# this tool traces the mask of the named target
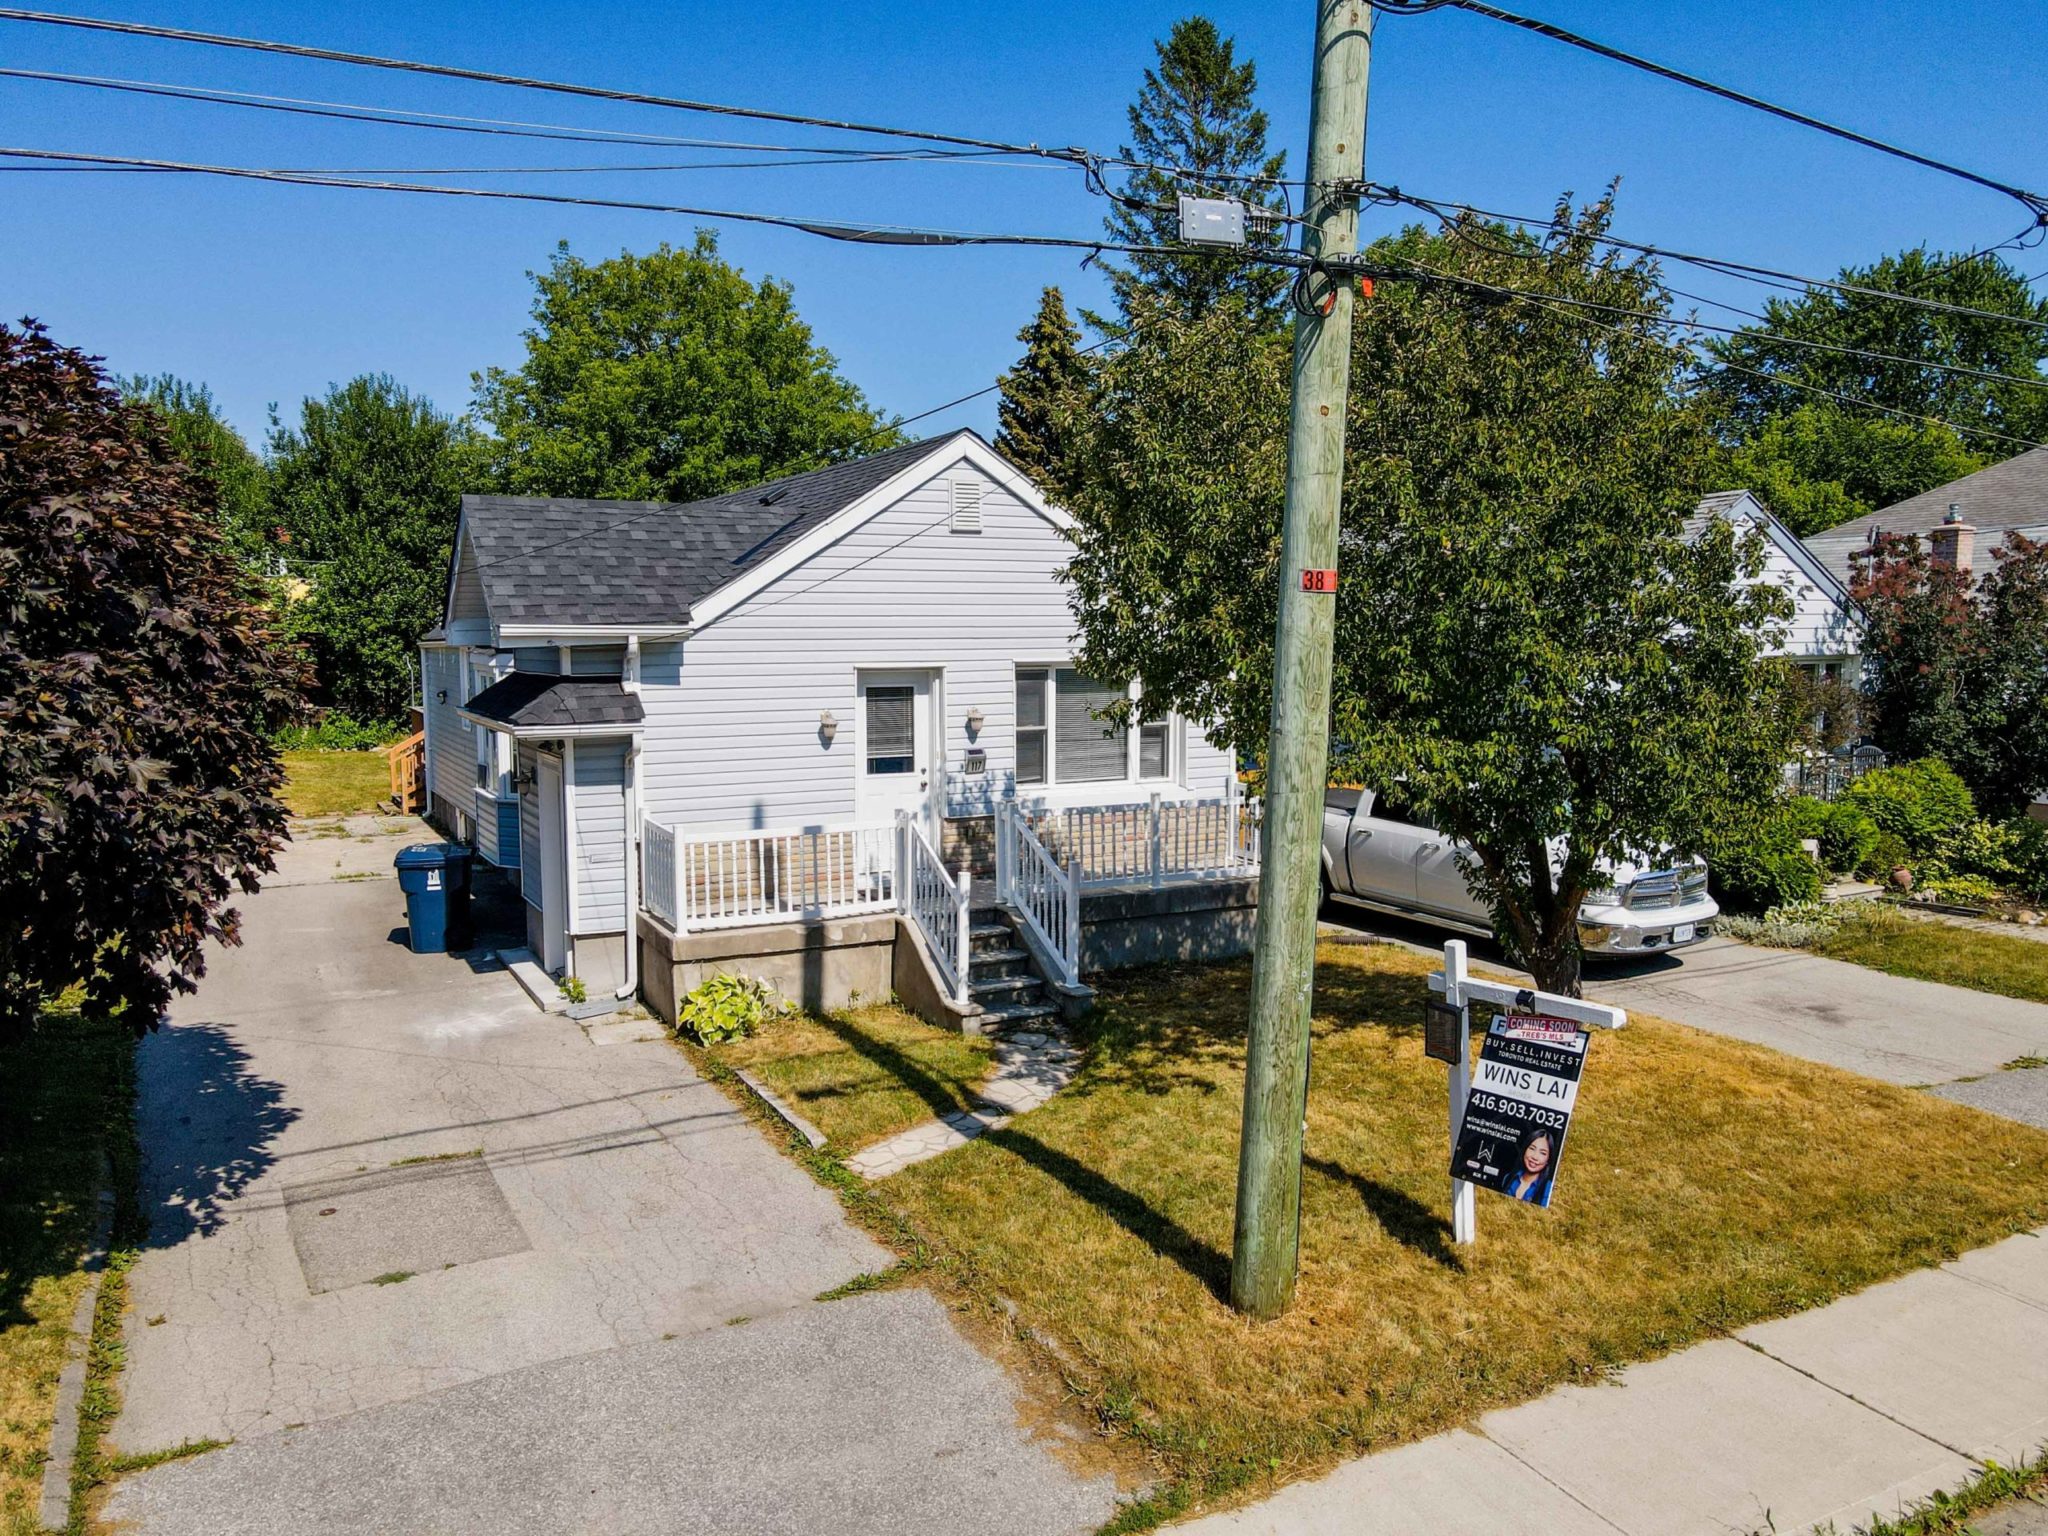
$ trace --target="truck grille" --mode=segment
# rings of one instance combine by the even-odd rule
[[[1703,864],[1694,864],[1646,873],[1630,883],[1622,903],[1630,910],[1654,910],[1667,909],[1697,901],[1705,896],[1707,889],[1707,871]]]

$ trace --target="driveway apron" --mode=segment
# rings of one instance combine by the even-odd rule
[[[652,1373],[695,1395],[744,1377],[755,1396],[802,1390],[803,1368],[839,1360],[835,1428],[867,1411],[907,1420],[880,1455],[909,1453],[920,1475],[902,1489],[959,1499],[927,1465],[947,1447],[943,1424],[919,1435],[917,1403],[891,1400],[902,1373],[857,1369],[841,1328],[892,1338],[853,1308],[812,1298],[892,1258],[665,1042],[596,1044],[572,1021],[538,1012],[510,975],[482,956],[411,954],[394,880],[323,876],[334,850],[297,844],[274,887],[243,903],[245,944],[215,953],[201,987],[141,1049],[138,1115],[151,1238],[130,1274],[123,1407],[110,1438],[128,1456],[220,1439],[235,1447],[129,1480],[109,1512],[144,1529],[470,1529],[625,1529],[626,1491],[584,1481],[565,1526],[551,1449],[602,1431],[608,1377],[644,1399]],[[1106,1512],[1111,1491],[1082,1485],[1019,1428],[1012,1391],[923,1295],[889,1300],[917,1311],[921,1364],[986,1395],[1007,1428],[971,1474],[1040,1487],[1058,1512],[1030,1529],[1086,1530]],[[474,1483],[552,1512],[541,1524],[443,1503]],[[688,1457],[695,1427],[661,1418],[637,1424],[640,1454]],[[388,1457],[473,1465],[468,1478],[427,1485],[394,1476]],[[298,1503],[288,1490],[362,1481],[333,1520]],[[668,1487],[669,1505],[641,1511],[655,1525],[699,1529],[688,1487]],[[422,830],[415,826],[351,851],[343,864],[376,866]],[[719,1497],[743,1497],[747,1465],[764,1481],[792,1470],[737,1458]],[[802,1309],[800,1352],[752,1325]],[[763,1378],[753,1381],[743,1359],[753,1331],[764,1337]],[[484,1383],[516,1378],[522,1415]],[[694,1366],[691,1338],[716,1342],[716,1358]],[[383,1446],[384,1467],[362,1465],[363,1446]]]

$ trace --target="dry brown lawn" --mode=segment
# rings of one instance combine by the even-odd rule
[[[894,1176],[879,1189],[993,1318],[1008,1316],[1108,1427],[1151,1454],[1176,1499],[1245,1490],[1468,1421],[1482,1411],[1853,1290],[2048,1220],[2048,1136],[1961,1106],[1650,1018],[1596,1037],[1550,1211],[1479,1192],[1478,1245],[1461,1251],[1448,1242],[1447,1068],[1422,1056],[1420,1022],[1428,960],[1386,947],[1324,946],[1319,967],[1297,1305],[1281,1321],[1252,1326],[1226,1306],[1241,1097],[1247,965],[1155,971],[1105,980],[1081,1076],[1048,1106],[967,1147]]]
[[[991,1042],[929,1025],[894,1004],[871,1004],[821,1018],[796,1013],[773,1020],[752,1037],[711,1048],[713,1059],[757,1075],[828,1137],[831,1152],[847,1153],[920,1122],[965,1107],[994,1066]]]

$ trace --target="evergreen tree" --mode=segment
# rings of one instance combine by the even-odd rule
[[[1283,203],[1277,188],[1259,183],[1284,174],[1285,154],[1266,152],[1267,115],[1255,106],[1256,66],[1236,60],[1233,43],[1206,17],[1192,16],[1175,23],[1164,43],[1156,43],[1157,67],[1147,69],[1137,100],[1128,110],[1131,138],[1122,156],[1157,168],[1133,170],[1105,223],[1112,240],[1125,245],[1177,244],[1180,234],[1176,198],[1181,194],[1236,198],[1258,208],[1279,209]],[[1131,321],[1135,299],[1149,290],[1187,318],[1199,318],[1226,298],[1237,298],[1259,317],[1276,321],[1290,278],[1284,269],[1252,265],[1229,253],[1195,255],[1131,255],[1126,266],[1110,265],[1110,277],[1121,315]],[[1284,245],[1284,224],[1252,233],[1256,243]]]
[[[1085,392],[1090,375],[1088,365],[1079,349],[1079,331],[1069,315],[1060,288],[1047,286],[1034,318],[1017,334],[1027,349],[1018,362],[1001,380],[996,448],[1005,458],[1029,475],[1042,490],[1053,494],[1062,483],[1069,447],[1061,413]]]

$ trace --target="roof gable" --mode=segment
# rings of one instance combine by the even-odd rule
[[[1762,531],[1767,540],[1791,562],[1800,574],[1825,596],[1853,611],[1858,607],[1846,584],[1756,496],[1745,488],[1707,494],[1701,500],[1685,522],[1687,538],[1696,537],[1709,518],[1744,518]]]
[[[721,612],[892,498],[921,473],[963,457],[974,460],[1002,483],[1023,478],[974,433],[963,431],[688,503],[488,495],[464,496],[460,534],[473,542],[476,573],[494,626],[618,627],[681,625]],[[1054,517],[1025,482],[1012,488],[1036,510]]]

